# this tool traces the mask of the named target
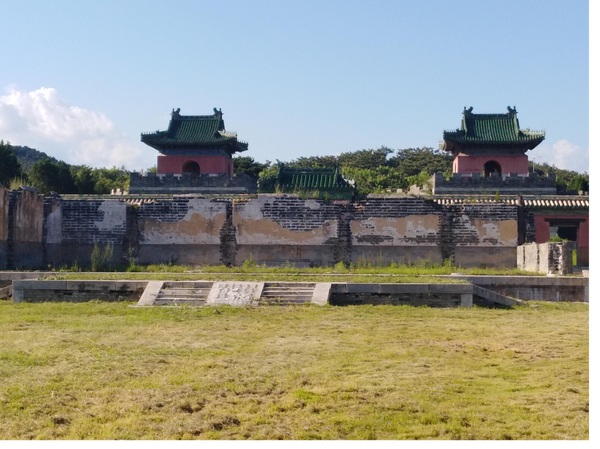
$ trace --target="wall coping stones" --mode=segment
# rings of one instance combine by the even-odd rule
[[[458,273],[454,273],[450,275],[452,278],[465,280],[475,285],[483,286],[490,285],[497,285],[517,287],[522,286],[585,286],[589,285],[589,278],[566,276],[497,276],[475,275],[466,275]]]

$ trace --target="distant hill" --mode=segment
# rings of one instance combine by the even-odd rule
[[[22,168],[24,172],[29,172],[36,161],[43,159],[48,158],[55,162],[59,162],[56,158],[48,156],[46,153],[37,150],[26,146],[21,146],[11,145]]]

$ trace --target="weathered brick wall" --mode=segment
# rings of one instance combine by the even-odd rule
[[[332,293],[329,304],[338,306],[353,305],[409,305],[417,307],[423,306],[444,308],[449,307],[459,307],[461,304],[461,294],[417,294],[413,293],[399,294],[381,294],[359,293],[348,293],[342,294]]]
[[[113,245],[113,263],[119,263],[123,258],[123,243],[126,232],[126,215],[127,203],[117,200],[74,200],[64,201],[57,199],[47,199],[45,208],[46,218],[46,263],[56,265],[71,265],[76,262],[81,265],[90,265],[91,255],[95,243],[103,249],[109,243]]]
[[[516,249],[518,242],[518,206],[498,203],[446,205],[447,215],[449,219],[453,242],[455,246],[451,257],[456,265],[466,267],[478,266],[515,267],[516,263]]]
[[[14,191],[10,191],[0,186],[0,269],[37,269],[42,268],[44,263],[43,236],[44,207],[43,198],[39,196],[35,190],[31,189]]]
[[[187,264],[221,264],[221,230],[226,223],[227,215],[228,201],[212,200],[200,198],[189,198],[183,197],[168,201],[163,201],[152,204],[143,204],[137,211],[138,247],[138,263],[162,263],[175,262]]]
[[[78,200],[76,201],[65,201],[61,202],[62,226],[62,243],[69,243],[92,244],[97,243],[103,245],[110,243],[121,246],[126,228],[126,212],[127,204],[117,200]]]
[[[302,199],[294,196],[278,195],[262,195],[245,203],[234,204],[233,215],[233,223],[237,231],[237,262],[240,263],[252,256],[255,261],[271,263],[283,263],[287,261],[299,263],[313,263],[317,265],[330,265],[336,262],[334,253],[338,247],[338,220],[342,208],[337,204],[314,199]]]
[[[501,194],[541,194],[552,195],[557,193],[555,175],[550,173],[547,177],[540,177],[535,173],[529,173],[529,176],[522,177],[515,173],[510,174],[504,178],[497,174],[493,174],[489,177],[485,177],[480,173],[473,173],[470,177],[460,173],[455,173],[447,181],[444,175],[440,173],[436,173],[431,179],[434,194],[471,194],[475,192],[479,193],[494,194],[497,192]]]
[[[35,190],[31,189],[11,193],[16,197],[13,220],[14,220],[13,231],[12,260],[14,268],[41,268],[43,264],[43,213],[44,207],[43,202],[43,198],[39,196]]]
[[[9,202],[10,192],[1,185],[0,186],[0,271],[7,268],[8,243],[9,231],[8,233],[9,215]]]
[[[164,176],[158,176],[154,173],[149,173],[144,176],[134,172],[130,174],[130,193],[171,193],[175,194],[182,193],[221,193],[225,191],[232,193],[256,193],[257,189],[257,180],[246,174],[239,174],[231,178],[226,174],[222,173],[215,176],[204,172],[200,176],[194,177],[189,173],[184,173],[180,176],[175,176],[169,173]]]
[[[443,206],[417,197],[401,197],[369,196],[366,201],[353,204],[353,213],[350,225],[352,236],[352,262],[379,263],[387,265],[392,262],[401,263],[414,262],[425,259],[440,263],[444,260],[440,243],[440,226],[443,213]]]
[[[287,195],[262,195],[244,202],[228,199],[211,199],[192,197],[182,197],[134,207],[118,200],[65,200],[49,197],[43,202],[32,193],[11,192],[8,196],[0,190],[0,204],[9,203],[0,214],[0,257],[4,241],[5,255],[0,263],[10,262],[11,236],[24,240],[24,235],[36,235],[31,241],[37,243],[40,263],[57,265],[77,263],[88,266],[93,245],[114,244],[114,262],[125,261],[130,254],[141,264],[175,262],[185,264],[214,264],[239,265],[251,256],[257,263],[280,264],[287,261],[301,265],[332,265],[338,262],[359,262],[388,265],[391,261],[404,263],[425,260],[440,263],[449,258],[461,266],[515,266],[518,237],[518,206],[497,203],[444,206],[423,198],[376,196],[354,203],[305,199]],[[27,230],[11,230],[11,213],[28,226]],[[23,196],[26,202],[18,206]]]
[[[548,242],[539,244],[533,243],[519,246],[517,250],[517,264],[518,268],[526,271],[539,272],[550,274],[567,275],[573,273],[572,255],[573,247],[573,242],[552,243]]]

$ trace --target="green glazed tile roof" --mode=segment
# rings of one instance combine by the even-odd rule
[[[354,192],[354,187],[341,176],[338,169],[328,168],[294,168],[281,165],[276,175],[259,180],[259,193],[280,192],[294,193],[303,191],[318,192],[321,194],[327,193],[331,199],[348,199],[352,197]]]
[[[508,107],[508,113],[504,114],[472,114],[472,107],[463,111],[463,118],[461,124],[461,128],[454,131],[444,131],[443,137],[445,149],[451,150],[454,144],[506,144],[523,146],[526,149],[532,149],[544,140],[545,136],[545,132],[541,132],[531,131],[527,129],[520,129],[516,108],[512,108]]]
[[[153,133],[141,133],[141,141],[158,150],[164,147],[183,146],[190,146],[199,147],[205,145],[213,146],[223,144],[231,147],[231,152],[239,152],[248,150],[248,144],[237,140],[237,133],[226,133],[221,111],[214,109],[214,115],[194,116],[183,116],[179,114],[179,109],[173,111],[169,126],[166,131],[157,131]]]
[[[278,184],[283,187],[291,189],[351,189],[351,186],[340,175],[338,169],[324,168],[294,168],[282,166],[279,170],[277,176]]]

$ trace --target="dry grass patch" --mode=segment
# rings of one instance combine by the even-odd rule
[[[66,303],[20,304],[0,303],[0,434],[6,439],[184,439],[188,438],[217,439],[588,439],[589,431],[588,306],[575,303],[539,304],[539,308],[495,309],[441,309],[383,306],[334,307],[182,308],[128,308],[126,304],[102,303]]]

